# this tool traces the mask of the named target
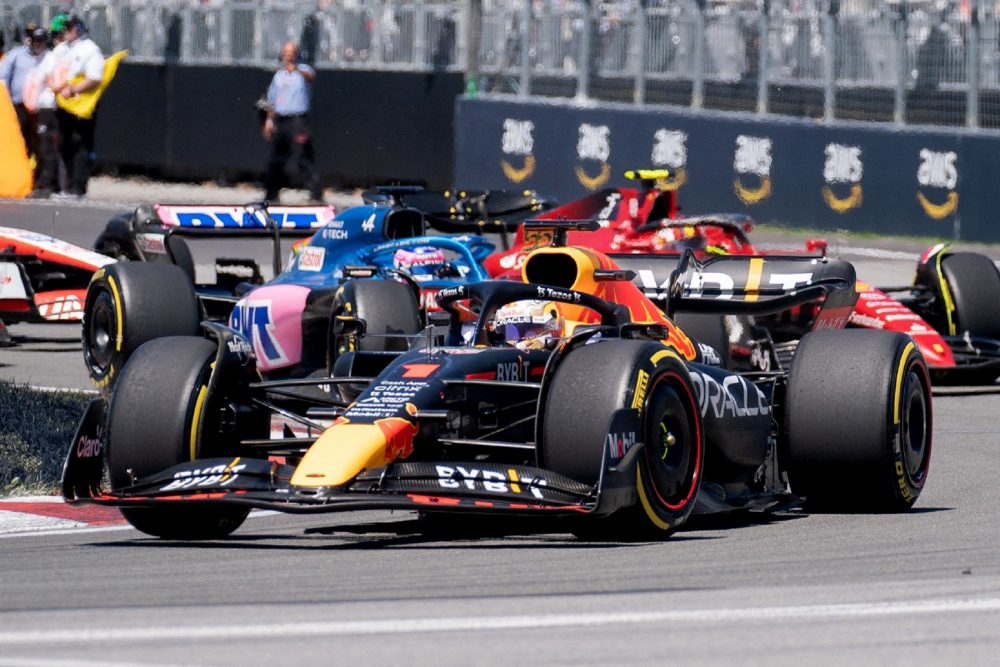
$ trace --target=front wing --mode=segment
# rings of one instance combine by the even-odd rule
[[[597,484],[584,484],[548,470],[529,466],[469,461],[416,462],[402,461],[363,472],[346,485],[335,487],[293,487],[290,482],[295,467],[267,459],[242,457],[201,459],[174,466],[152,475],[132,480],[130,485],[109,491],[102,488],[106,442],[102,424],[103,404],[96,398],[89,406],[72,443],[65,464],[62,483],[63,498],[70,503],[88,502],[116,506],[161,506],[171,503],[215,503],[238,504],[293,513],[317,513],[377,509],[396,509],[519,514],[607,514],[635,502],[636,462],[643,446],[635,444],[622,459],[613,462],[608,456]]]

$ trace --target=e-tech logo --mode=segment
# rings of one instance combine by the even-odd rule
[[[287,356],[279,343],[275,334],[275,327],[272,316],[272,302],[268,300],[255,301],[251,300],[238,302],[230,317],[229,325],[251,340],[257,358],[263,358],[274,364],[279,364],[287,362]]]

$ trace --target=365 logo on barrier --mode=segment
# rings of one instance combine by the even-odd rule
[[[772,143],[771,138],[742,135],[736,137],[736,147],[734,155],[734,171],[736,175],[734,182],[734,191],[742,203],[749,205],[756,204],[770,197],[772,193],[771,173],[772,159]],[[756,187],[744,185],[743,178],[748,176],[758,178],[760,183]]]
[[[657,184],[664,190],[677,190],[687,182],[687,173],[686,169],[687,153],[686,144],[688,136],[686,132],[661,128],[654,132],[654,142],[651,154],[652,164],[657,167],[668,167],[673,174],[673,178],[669,180],[663,180]]]
[[[956,190],[958,182],[957,153],[950,151],[940,152],[924,148],[919,151],[920,162],[917,173],[918,184],[923,188],[934,188],[948,190],[944,200],[939,204],[932,201],[918,188],[917,199],[926,215],[935,220],[941,220],[957,212],[959,200],[959,196]]]
[[[593,191],[606,184],[610,177],[611,170],[608,160],[611,152],[610,135],[610,128],[605,125],[590,125],[585,123],[578,126],[577,157],[581,162],[592,161],[600,162],[600,166],[597,174],[593,176],[589,175],[583,165],[577,164],[575,171],[577,179],[586,189]]]
[[[534,173],[536,166],[536,160],[533,154],[533,137],[534,123],[529,120],[519,120],[507,118],[503,122],[503,134],[501,140],[501,150],[506,157],[501,160],[501,167],[506,178],[513,183],[520,183],[528,178]],[[514,158],[521,158],[522,166],[514,166]]]
[[[861,183],[863,175],[863,165],[860,146],[852,146],[834,143],[829,143],[825,149],[825,158],[823,176],[826,183],[821,192],[824,201],[829,208],[839,214],[843,214],[862,205],[863,199],[863,191]],[[839,196],[834,188],[841,189],[845,184],[848,190],[844,196]]]

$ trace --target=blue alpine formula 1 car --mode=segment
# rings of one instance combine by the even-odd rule
[[[337,339],[330,324],[339,316],[365,319],[367,330],[366,349],[393,350],[406,342],[398,336],[417,333],[437,307],[433,297],[440,289],[487,278],[480,262],[494,250],[493,244],[479,236],[426,236],[429,213],[400,203],[400,198],[379,192],[363,205],[318,218],[312,208],[297,216],[294,207],[282,207],[280,220],[264,205],[231,208],[223,218],[235,224],[218,224],[221,207],[155,206],[139,230],[134,220],[118,224],[116,238],[123,258],[167,261],[129,261],[115,263],[96,273],[89,286],[83,316],[83,352],[90,376],[99,387],[110,388],[126,359],[144,342],[164,336],[199,334],[202,320],[228,321],[252,342],[261,372],[269,375],[293,377],[326,368],[337,357]],[[194,284],[194,265],[182,239],[194,237],[270,237],[274,245],[274,279],[265,284],[255,259],[216,259],[216,282],[208,284]],[[312,235],[297,250],[284,270],[280,242],[290,230],[293,236]],[[126,250],[142,252],[144,243],[148,256],[133,257]],[[100,241],[107,245],[113,237],[107,232]],[[412,303],[421,305],[415,318]],[[187,217],[176,215],[181,208]]]

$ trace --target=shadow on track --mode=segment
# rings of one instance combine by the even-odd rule
[[[572,535],[565,523],[548,519],[493,519],[488,521],[467,519],[456,521],[455,517],[441,518],[422,517],[397,521],[362,523],[310,528],[299,534],[233,535],[222,540],[208,541],[171,541],[152,538],[90,544],[97,547],[203,548],[280,550],[301,549],[371,550],[398,547],[434,550],[477,549],[598,549],[632,547],[664,543],[659,541],[598,541],[581,539]],[[666,542],[720,539],[716,537],[686,535],[680,531],[671,536]],[[274,540],[300,540],[303,544],[272,544]],[[330,538],[336,542],[328,542],[322,538]]]

